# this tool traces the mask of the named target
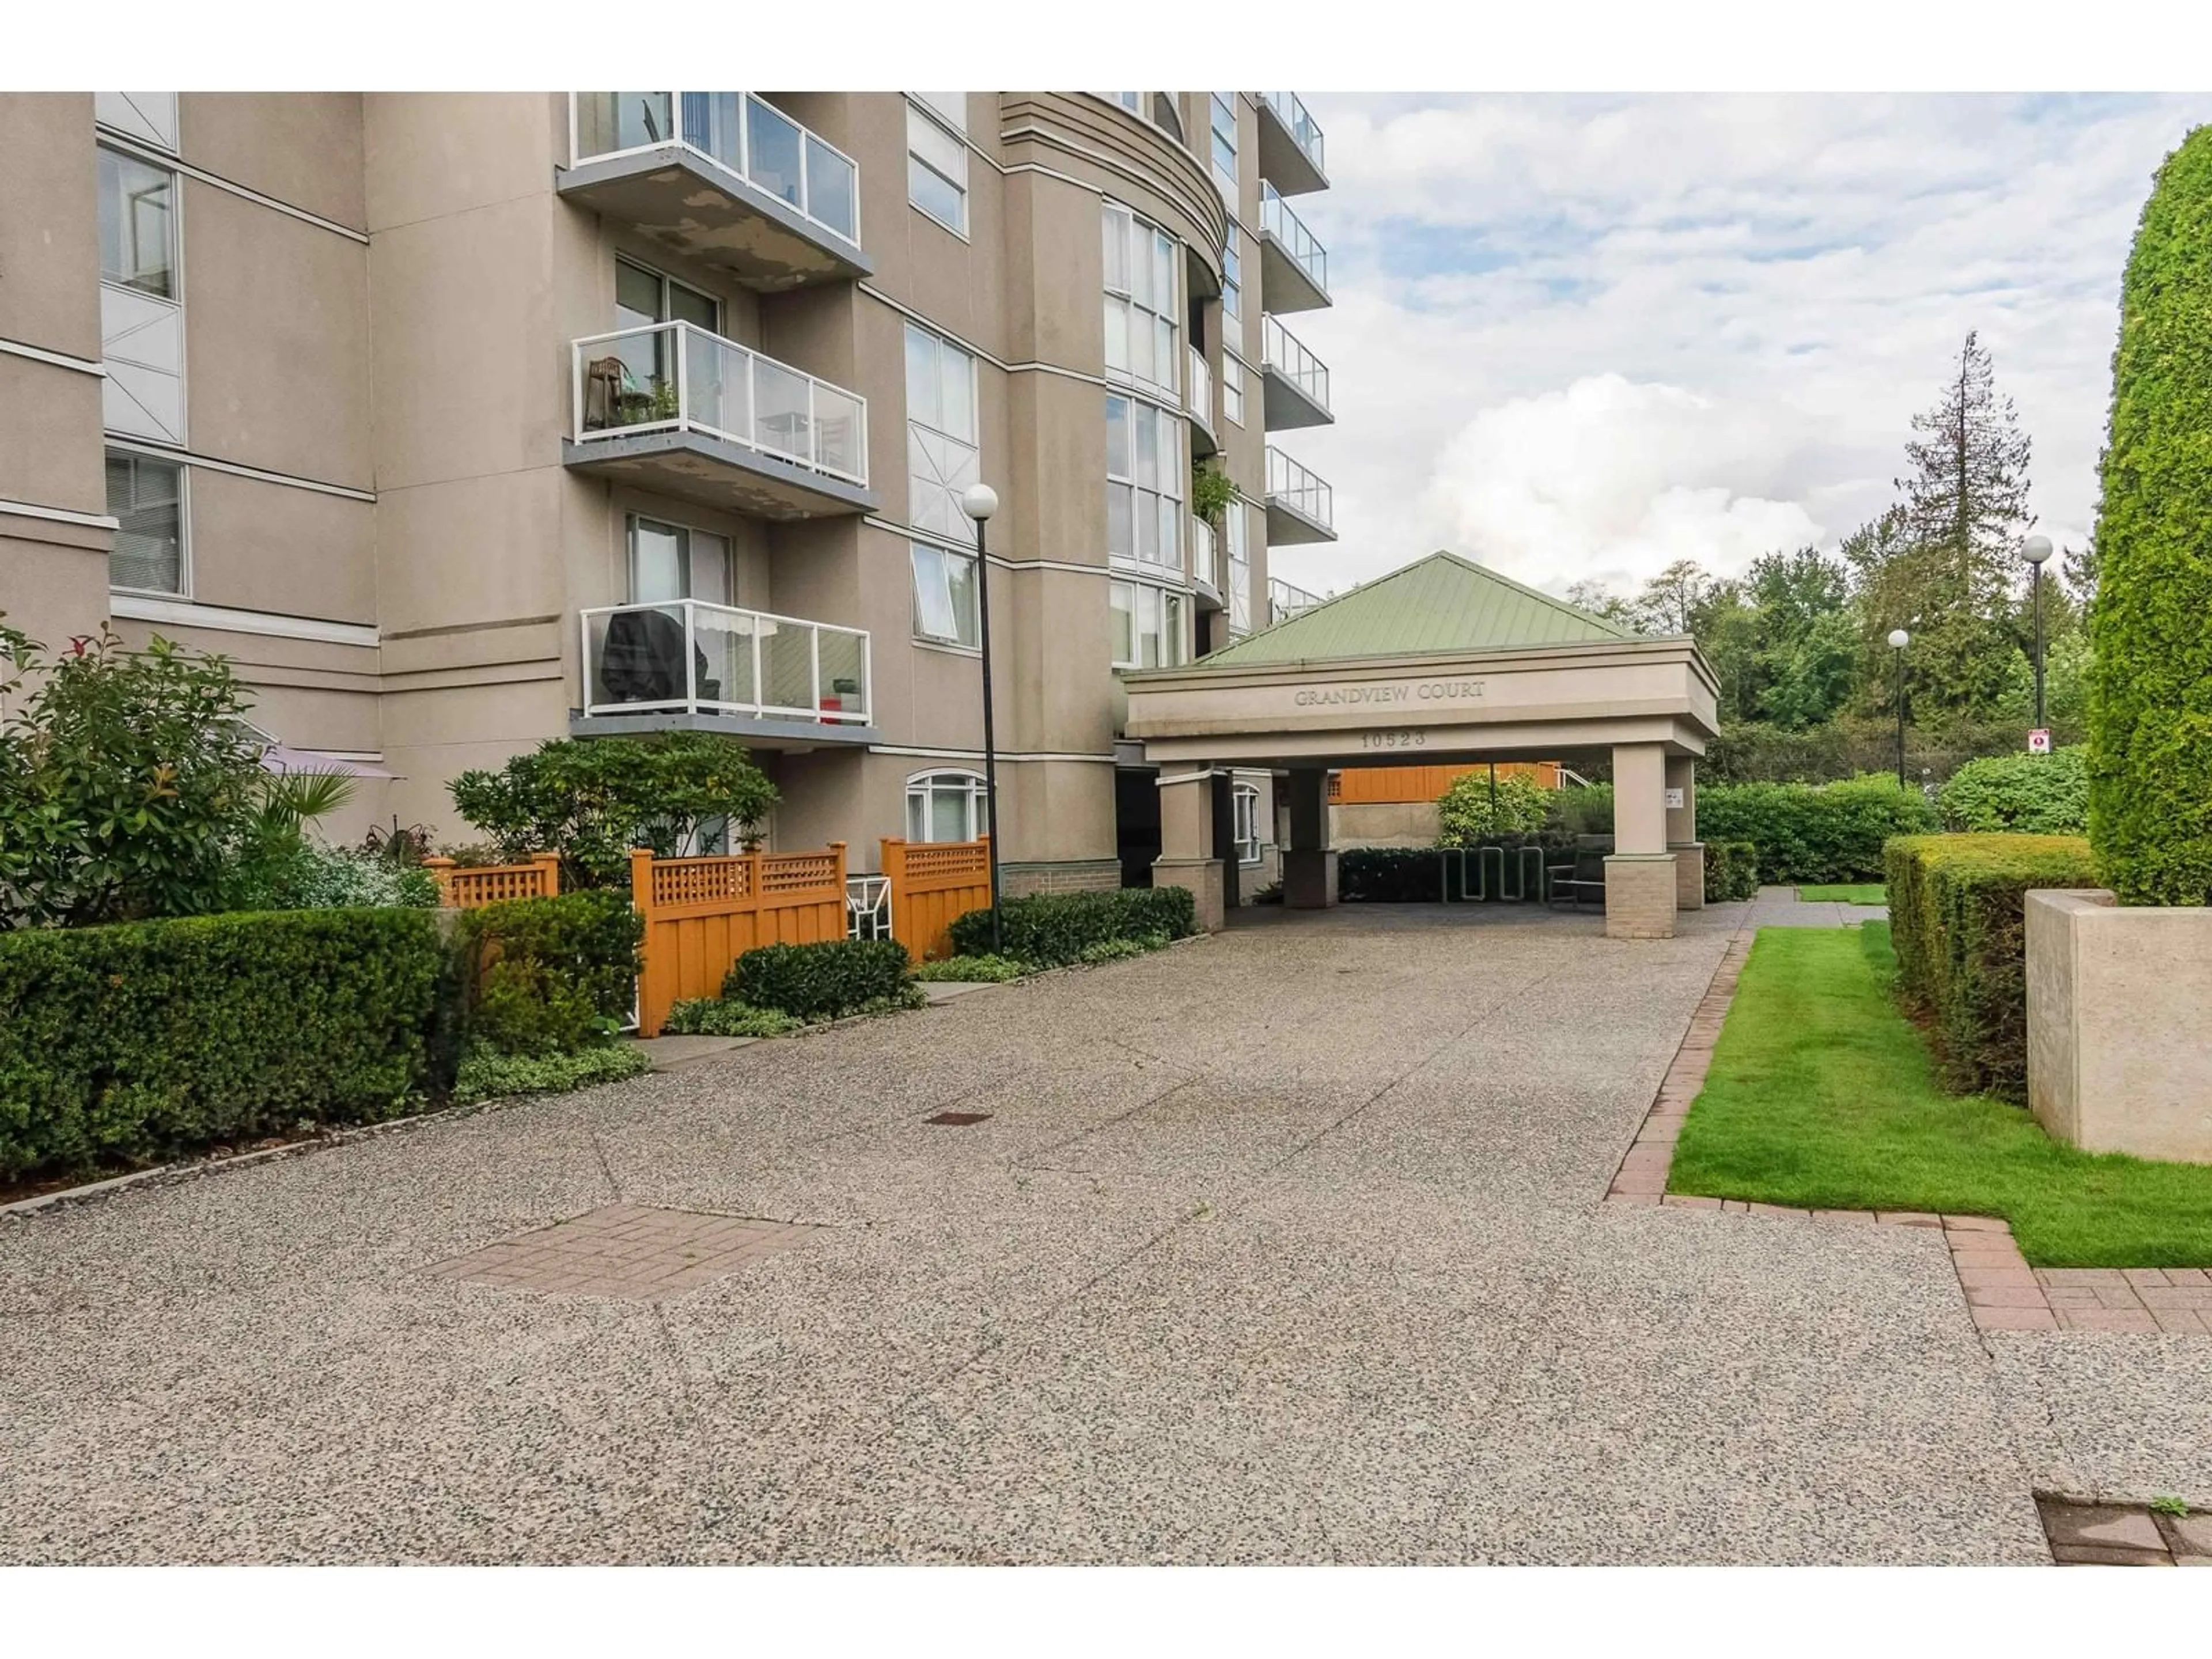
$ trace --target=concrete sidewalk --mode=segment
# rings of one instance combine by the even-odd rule
[[[0,1226],[1,1559],[11,1561],[2033,1561],[2047,1559],[2030,1489],[2079,1452],[2033,1425],[2042,1401],[2094,1382],[2031,1358],[1996,1365],[1971,1327],[1940,1238],[1598,1203],[1733,930],[1745,905],[1692,915],[1673,941],[1610,942],[1597,915],[1372,905],[1280,920],[1125,963],[976,993],[939,1007],[755,1046],[673,1072]],[[665,1298],[534,1291],[430,1271],[507,1239],[525,1273],[551,1224],[624,1204],[811,1224],[745,1230],[672,1219],[665,1239],[620,1210],[641,1283],[685,1227],[732,1253],[726,1274]],[[2212,1366],[2185,1354],[2161,1386],[2212,1399]],[[925,1121],[946,1110],[989,1115],[963,1127]]]

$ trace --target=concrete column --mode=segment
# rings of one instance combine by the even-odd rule
[[[1695,761],[1693,757],[1668,755],[1665,759],[1666,835],[1669,851],[1674,854],[1677,864],[1676,908],[1685,910],[1701,909],[1704,906],[1704,848],[1697,835]]]
[[[1607,933],[1613,938],[1663,938],[1673,936],[1678,881],[1676,859],[1668,849],[1665,750],[1659,743],[1619,744],[1613,748],[1614,823],[1615,853],[1605,860]]]
[[[1287,790],[1291,841],[1283,855],[1284,901],[1286,908],[1322,908],[1338,903],[1338,854],[1329,847],[1329,815],[1327,797],[1327,772],[1321,769],[1298,769],[1289,772]]]
[[[1214,856],[1213,793],[1210,768],[1163,775],[1157,782],[1160,791],[1162,852],[1152,867],[1155,887],[1183,886],[1193,892],[1199,927],[1206,932],[1221,930],[1225,908],[1223,860]]]

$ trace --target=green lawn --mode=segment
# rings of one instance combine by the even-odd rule
[[[1866,905],[1883,905],[1887,902],[1885,884],[1880,883],[1867,884],[1825,884],[1800,886],[1796,890],[1799,899],[1803,902],[1830,902]]]
[[[2025,1109],[1990,1097],[1950,1097],[1936,1085],[1923,1038],[1891,1000],[1895,961],[1887,923],[1846,929],[1765,929],[1759,932],[1717,1045],[1706,1084],[1686,1121],[1671,1169],[1670,1191],[1814,1208],[1926,1211],[2005,1217],[2029,1263],[2044,1267],[2212,1266],[2212,1167],[2084,1153],[2051,1140]]]

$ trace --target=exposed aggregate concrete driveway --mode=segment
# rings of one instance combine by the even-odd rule
[[[1608,942],[1596,916],[1374,907],[1260,921],[1145,959],[976,993],[930,1010],[750,1048],[720,1061],[0,1225],[0,1561],[2033,1561],[2048,1559],[2029,1492],[2064,1459],[2032,1382],[2002,1382],[1967,1317],[1939,1236],[1911,1229],[1846,1229],[1598,1203],[1744,908],[1708,910],[1672,942]],[[428,1276],[427,1267],[514,1234],[618,1201],[823,1224],[797,1247],[661,1304],[501,1290]],[[969,1128],[922,1123],[948,1108],[994,1115]]]

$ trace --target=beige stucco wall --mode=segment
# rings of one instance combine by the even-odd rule
[[[197,466],[191,474],[192,598],[203,604],[367,625],[376,622],[375,507],[370,503]]]
[[[362,94],[352,92],[185,93],[179,94],[179,134],[187,155],[195,164],[269,197],[356,229],[365,228]]]
[[[2025,896],[2029,1097],[2032,1110],[2053,1137],[2092,1152],[2125,1152],[2145,1158],[2212,1163],[2212,1034],[2208,1034],[2204,1012],[2212,1006],[2212,908],[2118,907],[2109,891],[2032,891]]]

